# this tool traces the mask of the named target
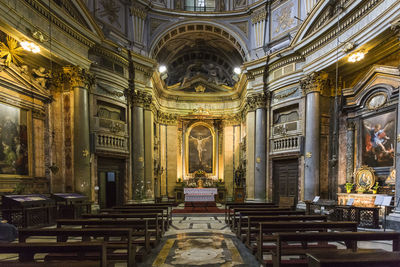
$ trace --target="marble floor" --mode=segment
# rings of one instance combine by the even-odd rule
[[[190,215],[173,216],[173,226],[167,231],[161,243],[155,249],[151,256],[147,260],[138,266],[153,266],[168,267],[172,266],[187,267],[195,266],[214,267],[228,267],[232,266],[243,267],[261,266],[249,251],[236,237],[230,230],[224,221],[224,216],[218,215],[214,216],[203,214],[194,214]]]

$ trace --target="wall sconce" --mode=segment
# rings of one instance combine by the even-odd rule
[[[40,47],[34,43],[29,41],[21,41],[20,44],[23,49],[30,52],[35,53],[39,53],[40,51]]]
[[[357,62],[361,60],[365,57],[365,52],[363,51],[359,51],[354,53],[353,53],[349,55],[348,62],[352,62],[351,63]]]

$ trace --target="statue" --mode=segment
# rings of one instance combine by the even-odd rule
[[[243,185],[243,176],[244,172],[241,164],[235,171],[234,175],[235,183],[236,187],[242,187]]]

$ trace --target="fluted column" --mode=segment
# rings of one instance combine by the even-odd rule
[[[69,82],[70,89],[73,93],[74,105],[73,114],[73,145],[74,191],[82,193],[90,197],[91,198],[92,189],[90,171],[90,143],[89,120],[89,87],[92,81],[91,76],[82,68],[75,66],[64,67],[65,80]]]
[[[348,121],[347,124],[347,136],[346,157],[346,182],[348,182],[353,183],[353,182],[352,178],[354,170],[354,149],[355,123],[352,121]]]
[[[320,158],[320,95],[322,90],[324,90],[327,85],[327,74],[322,72],[314,72],[309,75],[300,81],[301,86],[306,99],[305,145],[305,161],[304,184],[304,200],[311,200],[320,193],[319,186]]]

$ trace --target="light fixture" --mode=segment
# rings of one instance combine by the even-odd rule
[[[159,72],[162,73],[166,72],[167,71],[167,67],[165,65],[161,65],[160,67],[159,65]]]
[[[233,72],[238,75],[242,72],[241,71],[240,67],[235,67],[233,71],[235,71]]]
[[[35,53],[39,53],[40,51],[40,47],[34,43],[29,41],[23,41],[19,43],[24,50]]]
[[[353,53],[349,55],[348,62],[353,62],[351,63],[357,62],[361,60],[365,57],[365,52],[363,51],[359,51],[354,53]]]

